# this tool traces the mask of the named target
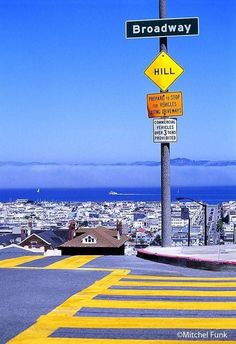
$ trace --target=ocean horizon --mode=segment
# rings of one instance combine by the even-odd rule
[[[12,188],[0,189],[0,202],[13,202],[19,199],[26,199],[34,201],[71,202],[106,202],[131,201],[136,202],[141,201],[146,202],[161,201],[161,187],[99,187],[95,188],[91,187],[89,188],[20,188]],[[236,186],[195,186],[191,187],[187,186],[171,187],[171,198],[173,203],[177,197],[182,197],[191,198],[197,201],[201,201],[210,204],[217,204],[229,201],[236,201]],[[111,190],[114,192],[114,195],[109,194]]]

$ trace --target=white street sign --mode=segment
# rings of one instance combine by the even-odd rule
[[[164,118],[162,119],[154,119],[153,122],[153,142],[156,143],[162,143],[167,142],[165,143],[177,142],[177,119]]]

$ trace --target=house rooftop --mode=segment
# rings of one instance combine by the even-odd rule
[[[125,235],[120,235],[120,239],[117,238],[117,234],[118,234],[117,230],[108,229],[104,227],[100,226],[99,227],[93,228],[82,228],[76,231],[76,237],[66,242],[62,245],[59,247],[101,247],[105,248],[112,247],[121,247],[128,239],[129,238]],[[83,239],[90,236],[95,241],[91,242],[85,242]]]

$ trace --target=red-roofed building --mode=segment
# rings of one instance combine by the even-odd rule
[[[124,249],[125,243],[129,238],[125,235],[120,235],[119,231],[115,229],[108,229],[104,227],[100,226],[95,228],[81,228],[76,231],[76,235],[73,239],[66,242],[58,248],[62,251],[62,255],[124,255]]]

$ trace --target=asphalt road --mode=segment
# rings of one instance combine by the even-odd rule
[[[85,257],[81,256],[65,257],[21,256],[19,251],[11,252],[0,250],[0,284],[1,296],[0,319],[0,343],[23,344],[110,344],[112,339],[117,339],[116,344],[155,344],[153,343],[173,344],[182,339],[187,343],[217,341],[217,343],[236,343],[236,272],[215,272],[191,269],[156,263],[132,256],[117,256]]]
[[[41,270],[32,269],[28,270],[24,269],[7,269],[0,269],[0,293],[1,297],[0,316],[0,344],[5,343],[20,332],[34,323],[41,314],[46,314],[60,304],[64,302],[67,298],[90,285],[95,281],[103,277],[108,273],[96,271],[92,273],[91,272],[71,270],[47,270],[39,269]]]
[[[215,245],[219,244],[220,238],[220,234],[221,233],[217,232],[217,223],[219,219],[219,209],[217,205],[209,205],[207,209],[208,209],[208,245]]]

